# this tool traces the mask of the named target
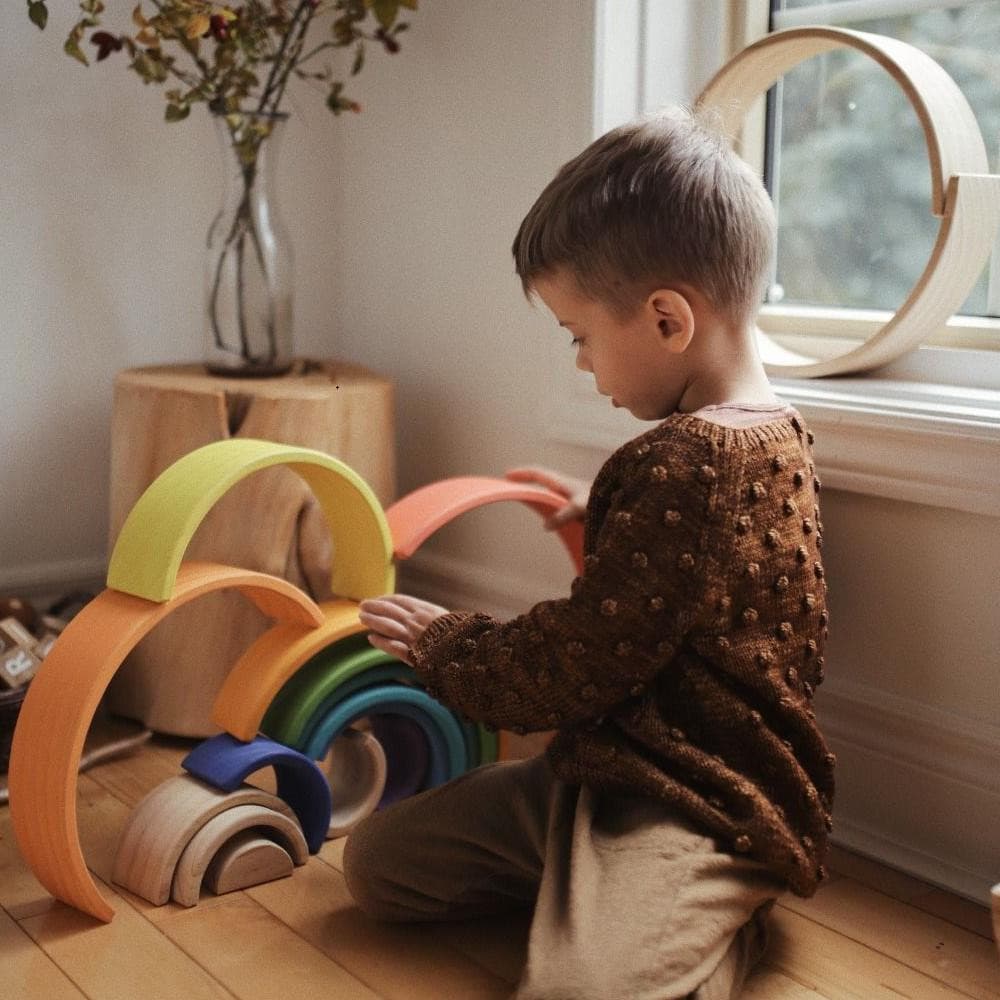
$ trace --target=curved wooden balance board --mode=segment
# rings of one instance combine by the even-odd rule
[[[183,555],[197,527],[217,500],[239,481],[258,470],[280,465],[295,471],[310,486],[324,512],[331,534],[335,556],[332,574],[332,592],[357,601],[393,590],[392,540],[382,507],[369,486],[347,465],[319,451],[251,439],[230,439],[209,444],[188,454],[166,469],[141,495],[123,525],[109,563],[108,587],[153,601],[169,600]]]
[[[395,556],[399,559],[409,559],[434,532],[464,513],[493,503],[515,501],[523,503],[546,517],[565,506],[567,499],[551,491],[505,480],[487,477],[457,477],[429,484],[414,491],[391,506],[386,513],[392,536]],[[574,521],[559,529],[559,534],[578,572],[582,572],[583,525]]]
[[[350,640],[367,647],[364,631],[358,616],[358,603],[347,600],[336,600],[321,603],[322,622],[319,627],[309,628],[280,622],[264,633],[247,648],[227,675],[213,705],[211,716],[214,723],[237,739],[248,742],[260,731],[263,719],[271,704],[285,685],[312,659],[343,640]]]
[[[325,776],[315,762],[318,758],[310,758],[291,748],[262,737],[246,743],[236,740],[226,732],[199,743],[181,762],[181,766],[190,774],[223,791],[232,791],[239,787],[247,776],[266,767],[272,767],[275,771],[277,796],[289,805],[299,822],[310,853],[316,853],[324,842],[331,815],[330,790]]]
[[[159,604],[114,590],[103,591],[76,615],[55,643],[32,682],[19,715],[10,758],[9,786],[14,833],[23,858],[47,890],[59,899],[103,921],[111,921],[115,912],[99,891],[84,863],[77,826],[76,799],[78,767],[86,734],[104,691],[125,657],[154,626],[176,608],[206,593],[232,588],[246,595],[266,616],[294,623],[301,629],[316,628],[324,619],[317,605],[292,584],[272,576],[215,564],[187,563],[180,568],[171,600]]]
[[[348,728],[332,742],[326,773],[331,795],[332,811],[326,839],[344,836],[355,826],[378,808],[383,799],[386,787],[388,770],[387,757],[380,742],[373,734]]]
[[[1000,218],[1000,177],[989,175],[986,150],[976,119],[963,94],[945,70],[922,51],[897,39],[843,28],[803,27],[776,32],[740,51],[711,79],[697,99],[697,108],[718,114],[724,133],[735,136],[751,105],[784,74],[809,58],[836,49],[849,48],[868,56],[884,68],[903,91],[915,111],[925,135],[931,172],[931,213],[942,220],[928,264],[902,306],[887,323],[859,346],[833,358],[815,359],[785,349],[761,334],[761,354],[771,374],[793,377],[810,377],[861,372],[886,363],[925,339],[959,309],[978,278],[992,250]]]
[[[279,830],[285,844],[291,847],[299,863],[304,863],[307,852],[304,839],[293,812],[282,799],[260,789],[245,785],[230,792],[223,792],[189,775],[179,775],[156,786],[131,812],[120,835],[112,872],[112,881],[156,905],[162,905],[169,901],[179,864],[187,849],[206,826],[236,810],[254,810],[259,819],[254,825]],[[186,871],[190,872],[195,855],[191,855]],[[212,858],[213,852],[205,860],[206,867]],[[200,851],[196,856],[200,859],[205,851]],[[185,886],[192,884],[189,877]]]

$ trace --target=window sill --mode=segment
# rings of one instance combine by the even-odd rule
[[[777,393],[800,411],[816,437],[815,458],[825,487],[1000,518],[1000,391],[904,380],[900,378],[859,377],[815,380],[773,378]],[[555,401],[551,437],[559,442],[603,450],[614,449],[649,426],[610,408],[606,400],[594,394],[590,377],[579,375]]]

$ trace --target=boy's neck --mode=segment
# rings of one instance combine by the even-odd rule
[[[688,367],[689,377],[677,406],[678,412],[693,412],[707,406],[731,403],[756,405],[767,404],[777,405],[781,402],[771,386],[756,346],[757,329],[754,323],[737,326],[712,318],[701,322],[689,348]]]

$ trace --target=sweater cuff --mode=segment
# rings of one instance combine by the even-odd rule
[[[425,670],[434,670],[432,661],[435,657],[435,649],[441,642],[454,628],[470,618],[471,614],[463,612],[450,612],[435,619],[429,624],[420,638],[411,649],[411,655],[415,665]]]

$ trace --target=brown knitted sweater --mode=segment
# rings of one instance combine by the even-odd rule
[[[433,621],[413,651],[415,667],[431,693],[471,719],[513,731],[558,730],[547,752],[560,780],[621,792],[651,795],[668,802],[733,852],[745,852],[765,863],[799,895],[811,895],[822,877],[833,792],[834,759],[819,733],[810,701],[822,679],[827,622],[817,490],[808,436],[797,414],[735,429],[688,414],[676,414],[612,454],[593,484],[585,520],[585,568],[565,599],[545,601],[505,624],[482,614],[452,613]]]

